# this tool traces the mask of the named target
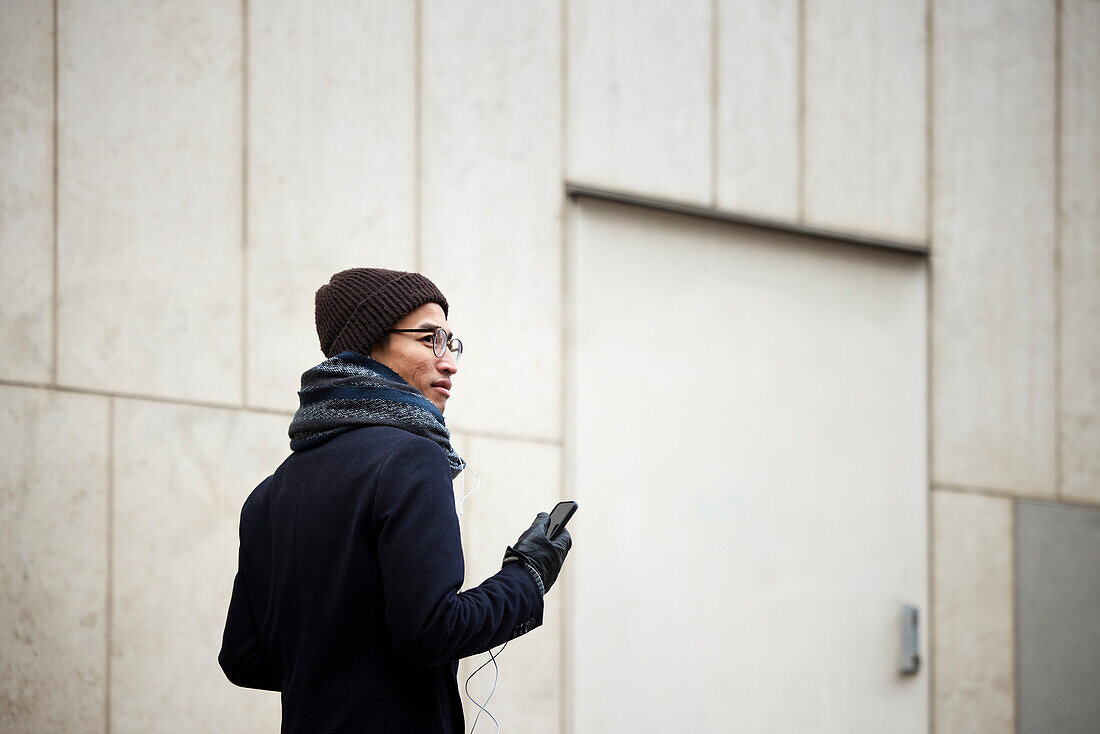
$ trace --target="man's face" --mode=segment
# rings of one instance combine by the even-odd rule
[[[370,357],[396,371],[404,380],[417,389],[442,412],[452,387],[451,377],[458,371],[450,350],[444,350],[444,357],[435,357],[432,345],[433,333],[419,333],[392,333],[384,345],[376,344],[371,350]],[[390,328],[397,329],[434,329],[442,327],[451,334],[441,306],[435,303],[428,303],[407,314]]]

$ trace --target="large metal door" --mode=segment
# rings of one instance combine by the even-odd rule
[[[919,608],[922,649],[927,618],[926,263],[921,257],[876,251],[611,204],[587,202],[573,206],[568,261],[566,485],[581,505],[573,523],[578,545],[569,567],[565,676],[568,729],[578,734],[621,732],[927,733],[928,729],[928,668],[908,677],[898,674],[903,604]]]

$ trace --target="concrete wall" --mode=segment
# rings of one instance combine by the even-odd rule
[[[566,180],[732,213],[930,248],[932,727],[937,731],[1012,731],[1016,703],[1013,503],[1021,498],[1100,506],[1100,4],[1096,0],[751,2],[723,0],[345,3],[327,0],[185,1],[4,0],[0,21],[0,289],[0,415],[4,416],[0,569],[4,589],[0,727],[6,731],[270,731],[278,714],[276,697],[232,688],[213,665],[233,562],[232,533],[240,501],[283,455],[299,372],[320,359],[312,326],[311,294],[332,271],[355,264],[422,269],[455,303],[454,324],[468,345],[447,417],[484,484],[462,520],[471,582],[492,571],[526,517],[571,490],[562,474],[563,374],[563,224],[573,206],[561,191]],[[545,630],[509,648],[494,710],[519,731],[578,731],[558,693],[570,672],[559,614],[552,609]],[[519,676],[526,662],[549,660],[545,675]]]
[[[1017,530],[1014,505],[1019,498],[1043,498],[1055,502],[1097,504],[1100,407],[1100,312],[1096,295],[1100,281],[1100,59],[1096,40],[1100,34],[1100,2],[1068,0],[1058,3],[993,3],[935,2],[933,15],[934,143],[932,191],[932,416],[934,660],[934,722],[936,731],[1004,732],[1017,730],[1019,665],[1022,646],[1016,573]],[[1047,624],[1073,626],[1075,621],[1056,617],[1066,605],[1050,605]]]

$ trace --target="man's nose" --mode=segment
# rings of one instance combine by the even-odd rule
[[[451,375],[457,374],[457,366],[453,354],[448,348],[444,353],[443,357],[440,357],[437,362],[437,367],[438,371]]]

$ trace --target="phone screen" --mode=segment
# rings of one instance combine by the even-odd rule
[[[547,537],[552,539],[560,532],[576,510],[578,506],[575,501],[564,501],[559,503],[555,506],[550,514],[550,520],[547,531]]]

